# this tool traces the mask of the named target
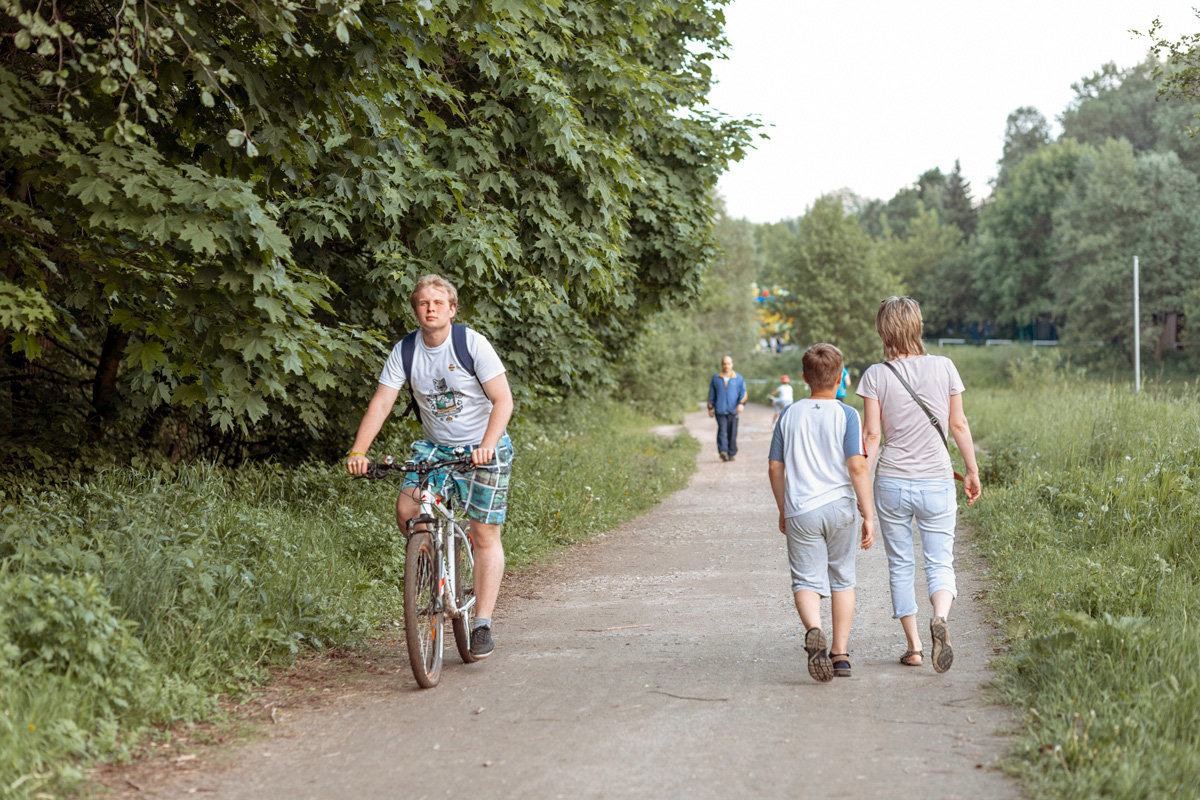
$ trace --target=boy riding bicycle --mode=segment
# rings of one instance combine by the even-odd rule
[[[455,448],[470,447],[474,474],[454,479],[471,524],[474,558],[475,617],[470,651],[476,658],[485,658],[495,648],[490,624],[504,569],[504,553],[501,540],[513,450],[505,429],[513,411],[513,401],[504,366],[489,341],[472,329],[453,330],[458,298],[456,288],[441,276],[427,275],[419,279],[409,299],[420,329],[405,354],[403,341],[395,346],[385,364],[376,390],[361,421],[346,465],[351,475],[365,475],[369,463],[366,453],[387,419],[405,382],[410,386],[425,437],[413,444],[414,459],[448,460],[454,457]],[[402,530],[419,511],[416,475],[406,475],[397,503],[397,520]],[[411,364],[411,376],[404,367]]]

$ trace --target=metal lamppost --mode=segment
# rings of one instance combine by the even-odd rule
[[[1133,256],[1133,285],[1134,307],[1133,321],[1134,331],[1134,359],[1135,381],[1135,392],[1140,392],[1141,381],[1140,368],[1140,303],[1139,280],[1139,261],[1138,256]]]

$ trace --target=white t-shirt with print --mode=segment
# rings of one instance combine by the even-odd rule
[[[877,476],[928,479],[952,478],[953,474],[952,464],[944,441],[906,389],[884,364],[874,364],[865,371],[856,392],[859,396],[878,400],[881,412],[881,423],[884,445],[878,457]],[[964,392],[964,386],[956,367],[949,358],[928,354],[896,359],[891,362],[937,418],[944,431],[949,434],[949,397]]]
[[[841,498],[856,499],[846,460],[853,456],[865,455],[858,411],[836,399],[803,398],[784,408],[774,429],[768,457],[770,461],[783,462],[785,469],[784,517],[799,516]]]
[[[506,371],[494,348],[484,336],[468,328],[466,338],[467,350],[474,360],[475,375],[471,375],[455,358],[451,333],[439,347],[426,347],[422,335],[417,334],[412,361],[412,386],[420,412],[425,437],[436,444],[450,447],[479,444],[485,434],[492,406],[481,385]],[[397,343],[386,361],[379,379],[380,384],[399,390],[407,382],[401,354],[401,344]]]

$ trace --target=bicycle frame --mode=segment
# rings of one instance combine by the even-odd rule
[[[459,619],[474,606],[476,599],[473,593],[462,607],[457,605],[457,564],[452,555],[455,539],[461,541],[472,570],[474,565],[472,541],[469,534],[455,517],[452,506],[448,506],[428,485],[428,475],[423,475],[418,495],[419,515],[408,521],[407,535],[411,535],[419,529],[430,533],[439,567],[438,583],[441,608],[450,619]]]

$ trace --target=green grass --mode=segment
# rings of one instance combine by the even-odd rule
[[[657,504],[665,495],[683,488],[694,469],[699,443],[688,435],[672,438],[647,433],[648,420],[614,403],[597,414],[595,407],[581,407],[553,424],[544,423],[514,433],[519,442],[510,499],[510,513],[504,536],[508,568],[518,569],[563,546],[608,530]]]
[[[272,465],[227,469],[205,465],[149,470],[114,470],[54,486],[0,488],[0,797],[27,798],[69,787],[92,759],[126,759],[144,736],[178,721],[214,718],[219,695],[245,691],[266,677],[268,665],[285,665],[299,653],[334,646],[356,646],[397,615],[401,602],[402,546],[393,515],[397,483],[352,481],[340,465],[308,464],[293,469]],[[560,548],[627,520],[687,483],[699,444],[687,435],[671,440],[649,432],[652,423],[612,403],[563,408],[552,416],[511,426],[517,452],[505,538],[509,569],[519,569]],[[397,439],[374,450],[407,455]]]
[[[998,695],[1021,715],[1018,739],[1007,765],[1037,798],[1145,798],[1193,796],[1200,779],[1200,627],[1200,408],[1195,391],[1157,391],[1135,396],[1127,385],[1112,386],[1085,379],[1070,366],[1041,364],[1044,370],[1008,365],[1015,388],[970,392],[967,411],[982,448],[983,500],[965,515],[990,564],[991,601],[1000,614],[1011,647],[999,661]]]

